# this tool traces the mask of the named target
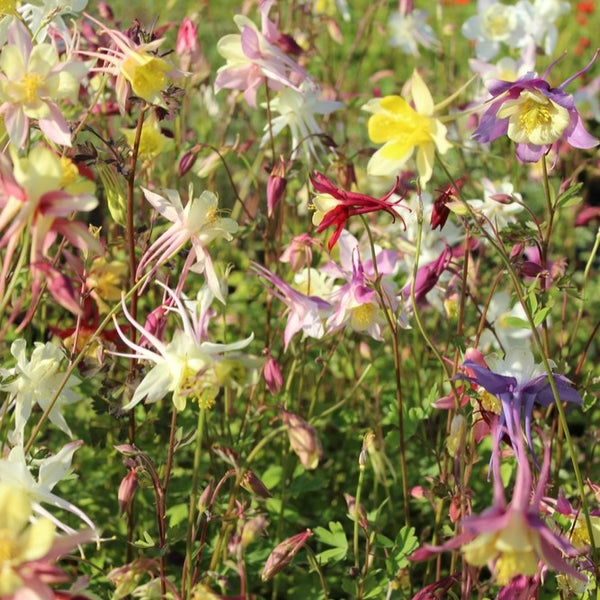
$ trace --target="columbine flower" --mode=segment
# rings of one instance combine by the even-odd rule
[[[84,63],[71,61],[60,61],[55,47],[47,43],[33,45],[28,29],[20,21],[16,21],[9,27],[9,43],[3,47],[0,56],[0,114],[4,114],[4,122],[11,141],[16,146],[20,148],[24,146],[29,133],[29,119],[36,119],[42,131],[49,139],[58,144],[71,146],[71,131],[56,102],[65,99],[74,102],[77,98],[81,79],[85,76],[88,70]]]
[[[537,162],[555,144],[561,140],[568,142],[572,147],[587,149],[597,145],[599,141],[584,129],[581,117],[575,106],[573,96],[565,92],[564,88],[588,69],[597,58],[597,51],[592,60],[585,68],[566,80],[556,88],[552,88],[545,79],[554,64],[549,67],[541,77],[531,72],[513,82],[497,81],[488,87],[492,97],[490,105],[482,116],[480,124],[473,134],[475,140],[481,142],[489,142],[505,134],[516,143],[517,158],[523,162]]]
[[[37,467],[37,480],[32,474],[28,463],[25,457],[23,446],[19,445],[13,447],[6,458],[0,458],[0,481],[24,492],[32,503],[32,508],[35,513],[48,519],[63,531],[70,534],[75,533],[73,529],[46,510],[41,504],[48,504],[62,510],[70,512],[86,523],[92,530],[96,530],[95,526],[85,513],[73,504],[53,493],[52,489],[69,471],[74,453],[84,442],[76,441],[67,444],[56,454],[41,460],[30,461]]]
[[[527,0],[520,0],[518,6],[526,11],[528,17],[527,30],[527,34],[531,39],[533,48],[542,48],[546,55],[552,55],[556,46],[558,35],[558,31],[554,23],[558,17],[570,11],[570,3],[563,0],[534,0],[533,3]]]
[[[495,0],[478,0],[478,14],[471,17],[463,24],[462,33],[468,39],[475,40],[475,46],[477,57],[486,61],[492,59],[500,49],[500,43],[504,43],[510,47],[522,47],[527,40],[527,27],[529,19],[526,11],[521,5],[512,6],[503,4]]]
[[[391,215],[395,222],[397,214],[393,208],[403,199],[399,199],[394,202],[387,201],[395,193],[397,185],[381,198],[377,199],[366,195],[337,188],[331,181],[322,174],[316,171],[310,177],[311,182],[317,193],[312,202],[315,208],[315,212],[312,221],[317,227],[317,234],[331,226],[335,226],[335,230],[328,243],[328,248],[330,252],[341,235],[348,219],[352,216],[380,211],[384,211]]]
[[[270,103],[270,110],[280,114],[264,126],[266,132],[261,141],[261,146],[267,145],[271,135],[276,136],[286,127],[290,129],[292,137],[292,159],[302,145],[306,160],[318,159],[317,150],[324,148],[319,138],[323,133],[316,120],[315,115],[326,115],[344,106],[342,102],[327,100],[320,100],[320,90],[312,84],[304,82],[298,91],[290,88],[283,89]]]
[[[387,26],[390,34],[389,43],[390,46],[400,48],[404,54],[419,56],[419,46],[429,49],[435,49],[439,47],[439,43],[430,25],[426,23],[428,16],[427,11],[407,7],[404,11],[393,11],[389,19]]]
[[[200,273],[204,273],[211,291],[221,302],[225,302],[211,258],[206,248],[214,239],[223,238],[230,241],[238,226],[234,219],[219,216],[217,195],[205,190],[198,199],[193,197],[193,187],[189,187],[189,202],[183,207],[179,193],[175,190],[164,190],[165,197],[143,188],[145,197],[155,209],[173,225],[158,238],[147,251],[138,265],[137,275],[138,279],[147,265],[152,264],[152,274],[164,263],[181,250],[187,242],[191,243],[193,251],[189,253],[179,278],[183,282],[189,270]]]
[[[100,48],[98,52],[81,51],[81,54],[102,60],[102,65],[95,67],[95,71],[109,74],[116,77],[115,87],[117,100],[120,110],[124,113],[129,90],[136,96],[144,100],[148,103],[160,106],[164,105],[161,94],[167,87],[171,80],[182,77],[183,73],[155,53],[165,39],[163,38],[146,43],[138,44],[119,31],[106,28],[102,23],[87,15],[85,16],[99,26],[101,32],[107,35],[114,44],[108,48]]]
[[[153,111],[143,124],[138,151],[138,156],[142,159],[152,159],[164,152],[172,140],[163,134],[159,123]],[[128,144],[132,149],[135,142],[136,132],[136,128],[124,128],[120,130],[125,136]]]
[[[506,348],[506,356],[502,359],[493,355],[486,357],[487,368],[468,360],[463,363],[473,375],[469,376],[459,375],[460,379],[467,379],[481,386],[500,400],[502,407],[499,423],[501,428],[505,425],[515,451],[518,446],[518,437],[521,433],[520,420],[522,412],[524,416],[524,429],[529,448],[533,455],[533,446],[531,436],[531,422],[534,403],[546,407],[554,402],[554,398],[547,374],[543,365],[534,363],[534,359],[529,349],[521,347]],[[563,376],[552,374],[561,401],[582,405],[582,398],[572,385],[570,380]]]
[[[278,91],[285,87],[298,90],[298,84],[307,77],[307,73],[294,61],[284,54],[276,44],[279,34],[275,25],[267,16],[274,0],[261,1],[261,32],[250,19],[242,15],[235,15],[234,20],[241,33],[226,35],[217,42],[217,51],[227,60],[226,64],[219,68],[215,82],[215,90],[218,91],[224,88],[244,91],[244,97],[250,106],[256,107],[256,90],[266,81],[270,88]]]
[[[473,209],[476,214],[484,215],[483,228],[489,231],[491,222],[497,232],[503,229],[511,223],[514,223],[516,219],[513,215],[523,210],[522,199],[521,194],[514,192],[514,187],[512,183],[506,180],[494,182],[484,177],[480,180],[483,188],[483,200],[479,199],[468,200],[469,204]]]
[[[9,403],[13,408],[15,416],[15,427],[12,436],[13,443],[22,443],[25,426],[35,404],[45,411],[64,380],[65,372],[61,365],[66,358],[59,348],[51,342],[44,344],[36,342],[30,359],[27,358],[26,340],[18,339],[11,344],[11,353],[18,363],[11,369],[0,369],[0,376],[9,379],[7,383],[0,384],[0,389],[9,393]],[[50,421],[68,435],[72,437],[71,431],[61,412],[64,407],[81,399],[75,388],[80,381],[71,375],[62,389],[49,414]]]
[[[334,310],[327,320],[326,325],[329,333],[342,329],[348,324],[354,331],[367,333],[376,340],[382,341],[381,326],[385,321],[385,317],[381,309],[377,292],[368,285],[369,281],[366,276],[364,268],[357,247],[353,255],[352,274],[348,282],[331,294],[330,299]],[[389,297],[395,301],[394,294]]]
[[[83,532],[70,536],[56,537],[53,523],[47,518],[31,520],[31,501],[26,492],[4,482],[0,484],[0,530],[2,534],[2,552],[0,556],[0,597],[16,600],[39,600],[57,597],[48,584],[68,581],[68,576],[61,570],[52,564],[55,559],[81,544],[93,539],[89,532]]]
[[[273,286],[268,288],[271,293],[285,303],[290,311],[284,333],[284,349],[286,349],[293,336],[298,332],[302,330],[305,335],[319,339],[324,335],[324,328],[322,319],[330,308],[330,304],[324,300],[315,296],[307,296],[294,289],[274,274],[257,263],[252,263],[252,267],[258,276],[264,279]]]
[[[77,248],[101,253],[102,249],[98,241],[89,231],[86,225],[70,218],[75,211],[90,211],[97,205],[97,199],[88,193],[70,192],[72,181],[71,164],[62,160],[46,147],[36,145],[24,159],[12,151],[12,163],[6,155],[0,155],[0,231],[4,232],[0,240],[0,248],[6,247],[0,286],[1,291],[22,232],[29,231],[31,235],[30,266],[33,276],[32,291],[33,295],[32,306],[41,285],[41,278],[46,275],[50,290],[61,305],[76,313],[81,312],[73,293],[53,286],[52,277],[60,277],[56,268],[46,261],[46,255],[57,235],[62,235]],[[65,284],[65,280],[57,279],[58,283]]]
[[[253,340],[253,335],[241,341],[228,344],[221,344],[202,341],[203,325],[197,321],[195,313],[190,311],[173,291],[163,286],[170,296],[174,306],[168,309],[178,314],[181,319],[183,329],[176,330],[170,342],[166,343],[157,338],[133,319],[124,302],[122,302],[123,311],[129,322],[143,337],[146,344],[152,346],[154,351],[130,341],[117,324],[117,330],[122,340],[135,354],[114,353],[115,355],[149,361],[155,365],[146,375],[136,389],[130,401],[122,409],[129,410],[145,399],[146,403],[155,403],[171,392],[174,406],[180,412],[184,410],[188,398],[196,400],[207,408],[212,406],[220,385],[221,374],[216,369],[218,362],[224,360],[223,353],[244,349]]]
[[[540,571],[540,564],[580,579],[585,579],[575,568],[566,562],[565,557],[577,556],[577,551],[566,539],[552,531],[540,516],[541,503],[547,482],[550,465],[550,449],[548,443],[544,443],[544,458],[540,476],[532,497],[532,477],[528,461],[523,451],[522,431],[518,436],[521,459],[517,461],[517,473],[510,504],[506,505],[500,474],[497,441],[493,442],[494,505],[479,515],[468,516],[461,521],[462,533],[439,547],[423,546],[411,556],[411,560],[424,560],[436,553],[460,547],[466,562],[477,567],[488,565],[495,575],[497,584],[504,586],[519,575],[534,576]],[[497,439],[499,432],[493,431],[493,439]]]
[[[368,131],[371,141],[378,144],[384,144],[370,159],[367,168],[368,175],[389,176],[399,172],[417,149],[416,165],[419,173],[421,186],[425,185],[432,175],[435,152],[444,155],[451,146],[446,138],[447,128],[434,115],[435,108],[431,94],[417,71],[414,71],[411,80],[411,95],[415,109],[402,97],[395,95],[370,100],[362,109],[374,114],[368,120]]]

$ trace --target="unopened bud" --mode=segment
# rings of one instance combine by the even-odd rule
[[[268,356],[263,369],[263,374],[267,388],[271,394],[276,394],[280,392],[283,386],[283,376],[279,364],[267,349],[264,353]]]
[[[213,490],[213,485],[212,480],[206,487],[203,491],[198,500],[197,508],[200,513],[204,513],[211,505],[211,501]]]
[[[242,477],[240,484],[242,487],[251,493],[262,498],[268,498],[272,496],[272,495],[261,480],[257,477],[255,473],[249,470],[244,473]]]
[[[349,162],[341,162],[336,165],[336,169],[337,179],[341,188],[345,190],[351,190],[353,185],[357,184],[357,180],[355,170],[353,164]]]
[[[134,495],[138,485],[137,470],[133,467],[122,480],[118,490],[118,498],[120,510],[120,514],[124,513],[132,499]]]
[[[197,153],[193,149],[185,152],[182,156],[179,162],[178,172],[180,177],[181,177],[188,173],[195,163],[197,158]]]
[[[268,523],[266,518],[262,515],[258,515],[244,523],[241,535],[241,544],[244,549],[258,538],[266,529]]]
[[[288,565],[306,542],[312,535],[312,531],[308,528],[306,531],[291,537],[285,540],[275,547],[267,559],[261,577],[262,581],[267,581],[271,579]]]
[[[448,452],[451,457],[454,457],[464,448],[466,436],[467,423],[465,417],[457,413],[452,420],[450,428],[450,433],[446,441],[446,445]]]
[[[349,494],[345,493],[344,496],[347,505],[348,511],[348,515],[350,519],[354,521],[357,514],[356,498]],[[358,523],[361,528],[366,532],[368,528],[368,522],[365,509],[363,505],[359,503],[358,510]]]
[[[275,209],[284,197],[287,184],[285,162],[281,155],[278,161],[273,168],[267,182],[267,208],[268,216],[271,217],[274,213]]]
[[[284,410],[283,419],[288,427],[288,434],[292,450],[296,453],[305,469],[310,470],[315,469],[318,465],[322,457],[322,447],[320,441],[314,428],[300,417]]]

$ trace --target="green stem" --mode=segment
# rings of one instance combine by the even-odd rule
[[[200,402],[197,427],[196,445],[194,455],[190,500],[188,518],[188,527],[186,545],[186,551],[184,581],[184,588],[182,591],[182,597],[189,599],[191,598],[193,565],[192,555],[195,529],[194,524],[198,492],[199,478],[203,435],[205,419],[205,406]]]

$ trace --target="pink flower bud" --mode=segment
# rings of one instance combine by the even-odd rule
[[[284,197],[287,184],[287,180],[285,176],[285,163],[283,157],[280,156],[279,162],[275,164],[267,182],[267,208],[268,216],[271,217],[274,212],[276,207]]]
[[[199,498],[197,506],[200,513],[202,513],[209,508],[210,509],[213,490],[213,485],[212,480],[206,487],[203,491]]]
[[[137,488],[138,483],[137,472],[135,468],[132,468],[122,480],[118,490],[118,502],[119,500],[120,513],[123,514],[131,501]]]
[[[356,498],[350,494],[344,493],[344,497],[347,505],[348,511],[348,515],[354,522],[356,513]],[[366,532],[368,528],[368,522],[364,506],[361,503],[358,508],[358,523],[361,528]]]
[[[278,363],[266,348],[265,352],[267,359],[263,369],[263,374],[267,388],[271,394],[276,394],[280,392],[283,386],[283,378],[281,368]]]
[[[306,265],[310,265],[312,262],[312,248],[313,240],[308,234],[303,233],[294,237],[288,245],[280,257],[280,262],[288,262],[295,273]]]
[[[178,32],[175,50],[177,55],[180,57],[185,55],[192,56],[196,55],[199,50],[197,27],[188,17],[184,17]]]
[[[283,420],[288,426],[288,434],[292,450],[296,453],[305,469],[310,470],[315,469],[318,465],[322,457],[322,447],[315,429],[300,417],[284,410],[283,415]]]
[[[257,515],[245,523],[242,529],[241,538],[241,544],[244,549],[255,540],[260,535],[265,531],[268,523],[264,515]]]
[[[187,173],[188,173],[195,163],[197,158],[197,153],[193,149],[185,152],[182,156],[179,162],[178,172],[180,177],[183,177]]]
[[[276,546],[269,556],[265,564],[261,577],[263,581],[267,581],[271,579],[288,565],[306,542],[312,535],[312,531],[308,528],[305,532],[298,534],[287,539]]]
[[[139,450],[132,445],[128,444],[124,444],[120,445],[115,445],[114,447],[117,451],[126,456],[135,456],[139,455]]]

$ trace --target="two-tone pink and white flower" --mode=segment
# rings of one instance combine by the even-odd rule
[[[225,302],[220,283],[209,254],[206,247],[216,239],[231,241],[238,228],[237,222],[230,218],[220,216],[217,195],[209,191],[204,191],[198,198],[194,197],[192,188],[190,186],[188,202],[184,208],[179,193],[175,190],[164,190],[164,197],[143,187],[144,195],[157,212],[173,224],[147,249],[138,266],[136,277],[140,278],[146,268],[151,265],[150,275],[154,274],[158,268],[182,249],[188,242],[193,247],[184,264],[180,278],[181,286],[189,271],[204,273],[209,287],[214,296],[222,302]]]
[[[58,144],[70,146],[71,142],[70,128],[57,103],[64,100],[74,103],[77,99],[81,81],[88,71],[88,67],[82,62],[69,59],[60,60],[55,46],[49,43],[33,44],[29,31],[20,21],[16,20],[9,27],[8,42],[2,49],[0,55],[0,113],[3,117],[7,132],[12,143],[21,149],[28,139],[31,119],[36,120],[43,133],[52,141]]]

